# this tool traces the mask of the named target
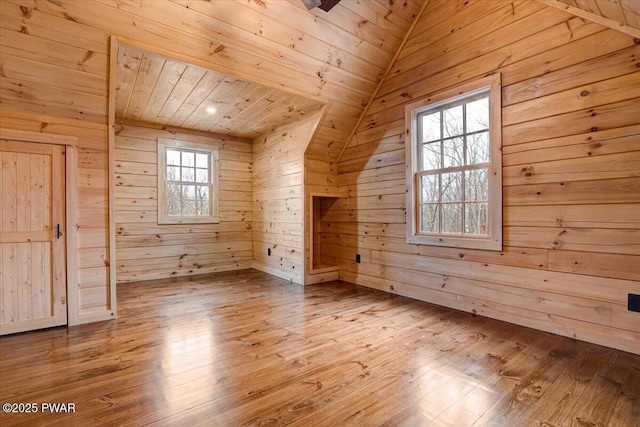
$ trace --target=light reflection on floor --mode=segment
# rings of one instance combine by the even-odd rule
[[[162,345],[161,364],[163,373],[161,382],[166,410],[170,413],[176,413],[193,406],[194,402],[194,397],[210,399],[214,397],[216,392],[216,343],[213,325],[207,321],[199,324],[195,329],[193,324],[175,325],[169,327],[164,335],[164,341]]]

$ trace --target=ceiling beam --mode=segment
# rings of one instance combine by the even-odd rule
[[[635,28],[619,22],[585,10],[569,5],[558,0],[537,0],[541,3],[546,5],[566,12],[579,17],[604,26],[621,32],[631,36],[640,40],[640,29]]]

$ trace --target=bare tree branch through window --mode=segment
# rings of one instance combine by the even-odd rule
[[[489,98],[486,94],[456,105],[427,110],[418,115],[419,134],[421,138],[421,178],[419,184],[421,188],[420,213],[420,230],[425,232],[482,235],[487,235],[488,171],[490,157],[489,144]]]

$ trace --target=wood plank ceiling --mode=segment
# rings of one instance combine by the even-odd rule
[[[313,157],[335,159],[338,155],[422,5],[425,0],[343,0],[328,13],[316,8],[310,11],[298,0],[285,1],[269,0],[202,1],[186,0],[158,1],[123,0],[114,1],[38,0],[0,0],[0,47],[2,58],[0,81],[2,108],[40,113],[106,124],[107,118],[109,35],[172,51],[168,56],[187,60],[184,56],[200,60],[190,62],[271,87],[330,102],[329,108],[309,151]]]
[[[328,13],[316,8],[310,11],[299,1],[253,0],[218,1],[212,2],[182,0],[143,2],[138,0],[92,1],[59,0],[52,2],[41,0],[2,0],[0,10],[0,44],[2,60],[0,87],[3,108],[106,123],[108,88],[108,37],[112,35],[162,47],[200,59],[207,66],[242,78],[303,95],[322,98],[330,102],[330,107],[308,154],[313,157],[333,159],[337,158],[424,0],[343,0]],[[562,0],[592,10],[623,23],[636,31],[639,26],[638,0]],[[448,0],[429,0],[445,5]]]
[[[320,102],[204,68],[126,46],[120,46],[118,52],[118,64],[116,94],[116,117],[121,118],[217,133],[252,139],[277,126],[296,120],[321,108]]]
[[[230,135],[238,137],[254,138],[268,130],[315,111],[322,106],[319,102],[198,66],[166,58],[129,47],[121,46],[118,53],[118,82],[116,100],[116,117]],[[640,0],[556,0],[556,2],[568,5],[636,29],[640,29]],[[362,1],[350,2],[344,3],[353,7],[365,8]],[[316,12],[316,16],[326,17],[325,12]]]

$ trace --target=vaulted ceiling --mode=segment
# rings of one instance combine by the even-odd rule
[[[404,38],[426,1],[431,5],[464,4],[466,0],[342,0],[328,12],[315,8],[309,11],[300,0],[227,0],[221,1],[181,0],[153,1],[131,0],[0,0],[0,53],[2,57],[0,84],[2,108],[30,111],[100,123],[107,123],[110,36],[115,36],[124,42],[134,41],[139,45],[163,49],[169,57],[229,76],[237,81],[251,82],[330,105],[308,152],[310,156],[332,159],[337,158],[393,59]],[[602,24],[629,30],[631,34],[639,34],[639,0],[561,0],[538,0],[546,4],[569,8],[596,19],[607,20]],[[178,120],[175,113],[170,117],[164,103],[153,119]],[[263,90],[255,89],[265,103],[273,98]],[[146,118],[154,114],[148,110]]]
[[[233,2],[196,2],[184,0],[173,0],[186,9],[195,24],[211,24],[214,20],[216,30],[235,28],[228,35],[239,40],[225,39],[224,33],[218,33],[221,42],[214,51],[215,56],[222,56],[234,47],[241,50],[249,49],[258,61],[275,56],[292,62],[286,66],[295,68],[297,74],[315,70],[320,82],[292,93],[276,89],[270,82],[254,83],[255,75],[245,75],[242,67],[227,72],[176,60],[121,45],[118,55],[118,83],[116,99],[116,117],[145,121],[249,138],[253,138],[270,129],[318,110],[325,100],[331,104],[328,117],[315,141],[316,155],[334,157],[347,141],[349,133],[370,97],[409,28],[423,0],[405,1],[400,10],[393,0],[345,0],[328,13],[318,9],[305,11],[300,1],[249,1],[248,10]],[[582,15],[621,30],[640,31],[640,0],[539,0],[544,3]],[[291,90],[295,83],[278,80],[281,87]],[[129,5],[125,2],[117,8],[131,12]],[[239,29],[253,32],[252,36],[239,33]],[[343,44],[350,39],[356,43],[351,46]],[[273,68],[268,79],[272,79],[277,68]],[[328,56],[319,58],[324,48]],[[433,2],[462,0],[426,0]]]
[[[147,46],[149,51],[163,50],[165,56],[269,87],[330,104],[308,152],[312,156],[336,159],[394,56],[425,0],[342,0],[328,12],[315,8],[309,11],[300,0],[227,0],[221,1],[181,0],[153,1],[131,0],[0,0],[0,51],[2,55],[2,72],[0,76],[3,108],[27,110],[99,123],[107,123],[110,36],[115,36],[122,42],[135,41],[137,46]]]

